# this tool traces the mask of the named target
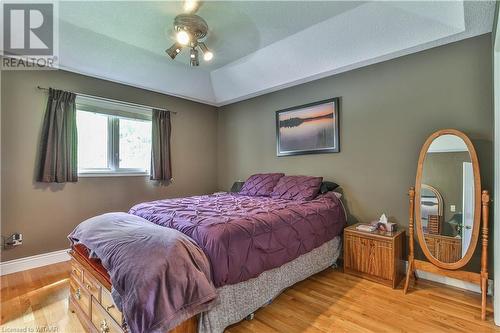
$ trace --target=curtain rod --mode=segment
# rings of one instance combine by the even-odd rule
[[[163,108],[159,108],[154,106],[150,106],[141,104],[134,103],[107,98],[101,96],[85,94],[76,92],[71,92],[79,96],[92,98],[115,103],[124,104],[131,106],[145,108],[152,109],[156,109],[161,111],[165,111],[169,112],[173,114],[177,114],[177,111],[170,111]],[[48,91],[50,89],[45,87],[38,86],[36,87],[40,90]]]

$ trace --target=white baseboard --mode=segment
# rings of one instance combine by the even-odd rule
[[[61,250],[43,254],[22,258],[8,261],[0,263],[0,274],[1,276],[30,269],[53,264],[65,261],[70,260],[70,257],[68,253],[68,249],[64,249],[66,250]]]
[[[456,279],[444,276],[439,275],[432,273],[419,270],[416,270],[417,276],[418,278],[435,282],[455,287],[474,292],[479,293],[481,292],[480,286],[478,284],[474,284],[469,282]],[[489,279],[488,282],[488,295],[493,295],[493,280]],[[409,262],[405,261],[405,271],[406,273],[408,263]]]

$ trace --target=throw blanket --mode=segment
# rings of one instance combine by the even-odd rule
[[[101,259],[103,265],[109,272],[113,288],[112,294],[116,304],[123,313],[127,324],[131,332],[166,332],[192,316],[209,309],[217,294],[211,280],[209,263],[205,255],[192,239],[178,231],[153,224],[142,218],[124,213],[108,213],[84,221],[68,236],[72,244],[81,243],[91,250],[91,254]]]

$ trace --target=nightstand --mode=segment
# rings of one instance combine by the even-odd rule
[[[379,231],[367,232],[356,230],[357,223],[344,229],[344,272],[374,281],[391,287],[396,288],[403,277],[404,269],[402,259],[403,243],[405,236],[404,230],[393,232],[383,232]]]

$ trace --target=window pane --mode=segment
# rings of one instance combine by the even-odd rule
[[[108,168],[108,117],[109,116],[82,111],[77,111],[78,150],[78,169],[104,169]]]
[[[120,155],[119,168],[134,168],[146,170],[150,170],[151,146],[151,122],[132,119],[126,119],[120,118],[119,123],[119,127],[120,131],[119,136],[119,153]]]

